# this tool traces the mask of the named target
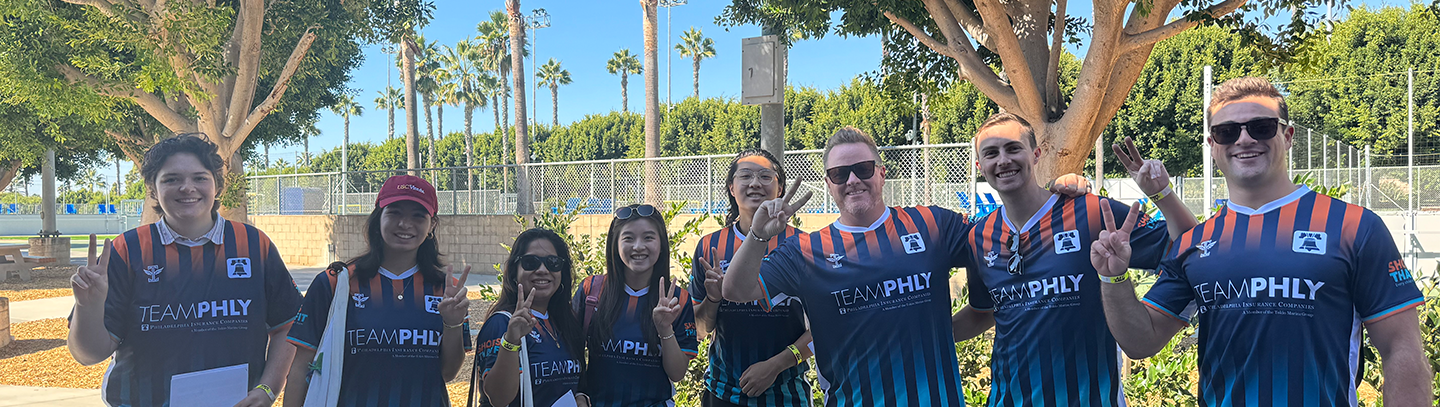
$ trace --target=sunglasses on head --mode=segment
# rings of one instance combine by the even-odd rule
[[[652,216],[657,212],[654,206],[647,204],[641,204],[617,208],[614,213],[615,218],[621,220],[625,220],[637,215],[641,217],[648,217]]]
[[[871,178],[875,174],[876,162],[873,160],[856,163],[846,166],[839,166],[826,169],[826,177],[834,184],[841,185],[847,183],[852,173],[860,180],[866,180]]]
[[[548,256],[540,256],[531,254],[527,254],[518,258],[516,262],[521,268],[527,271],[533,271],[538,270],[542,263],[548,271],[557,272],[564,270],[568,263],[566,259],[561,257],[552,255]]]
[[[1008,242],[1009,249],[1012,253],[1008,261],[1008,271],[1010,275],[1022,275],[1024,270],[1023,261],[1023,256],[1021,255],[1020,246],[1021,239],[1019,239],[1017,234],[1010,234],[1007,240]]]
[[[1236,143],[1240,139],[1242,130],[1246,131],[1253,140],[1261,141],[1273,138],[1277,135],[1281,124],[1285,124],[1281,119],[1272,117],[1255,119],[1242,123],[1224,123],[1211,126],[1211,136],[1217,144],[1230,145]]]

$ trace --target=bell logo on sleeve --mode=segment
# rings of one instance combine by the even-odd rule
[[[919,233],[913,233],[902,236],[902,242],[907,254],[913,254],[923,252],[926,250],[922,237]]]
[[[1323,232],[1301,231],[1295,231],[1292,246],[1292,250],[1297,253],[1303,253],[1319,255],[1326,255],[1326,241],[1327,235]]]
[[[227,260],[227,270],[229,278],[234,279],[249,278],[252,276],[249,258],[231,258]]]
[[[1080,242],[1078,230],[1068,230],[1054,235],[1055,251],[1056,254],[1065,254],[1075,252],[1080,250]]]

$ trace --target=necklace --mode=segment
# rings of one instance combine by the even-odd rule
[[[404,300],[404,293],[409,291],[410,287],[413,282],[413,275],[410,277],[405,279],[405,283],[404,287],[396,296],[397,300]]]

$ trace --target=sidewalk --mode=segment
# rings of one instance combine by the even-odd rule
[[[8,386],[0,385],[0,407],[21,406],[84,407],[97,407],[105,405],[98,389],[80,389]]]

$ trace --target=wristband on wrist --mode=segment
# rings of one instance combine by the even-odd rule
[[[1167,185],[1163,190],[1152,195],[1148,196],[1152,202],[1157,202],[1173,194],[1173,190],[1170,185]]]
[[[575,393],[576,397],[583,397],[588,405],[589,403],[590,405],[591,400],[589,396],[587,394],[583,393]]]
[[[803,363],[803,356],[797,347],[793,344],[788,346],[788,350],[795,356],[796,361],[796,365]]]
[[[271,403],[275,401],[277,397],[273,390],[268,385],[261,383],[254,388],[263,391],[271,401]]]
[[[675,334],[672,330],[672,333],[666,336],[665,336],[658,338],[662,341],[669,339],[675,338]]]
[[[1106,276],[1101,274],[1097,274],[1100,280],[1105,283],[1112,284],[1117,284],[1122,283],[1128,280],[1128,271],[1116,276]]]
[[[711,300],[707,295],[705,300],[709,302],[718,304],[722,301],[720,300]]]
[[[460,322],[452,325],[451,324],[447,324],[442,321],[442,325],[443,324],[445,329],[453,329],[458,328],[462,326],[467,322],[469,318],[468,315]]]
[[[747,238],[756,240],[757,241],[762,243],[769,242],[767,241],[771,238],[763,238],[755,234],[752,229],[752,231],[748,236]]]
[[[511,352],[518,352],[521,347],[519,344],[515,344],[511,343],[502,335],[500,345],[503,350]]]

